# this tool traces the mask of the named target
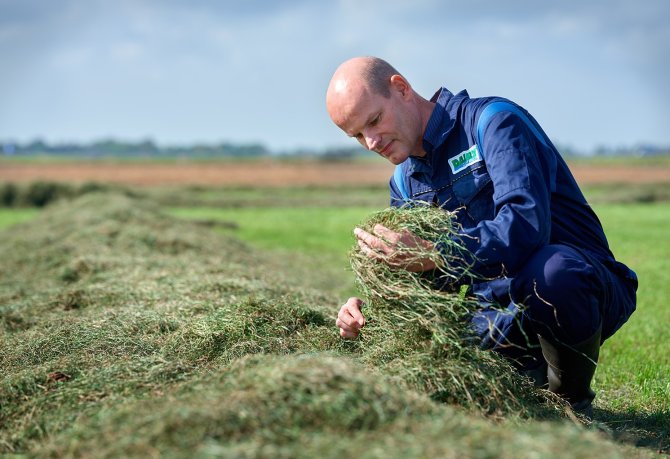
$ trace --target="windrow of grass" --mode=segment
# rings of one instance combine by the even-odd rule
[[[37,180],[29,183],[18,183],[8,182],[0,183],[0,210],[3,208],[18,208],[35,207],[39,208],[44,207],[51,203],[61,199],[71,198],[93,192],[115,189],[119,192],[123,190],[119,187],[93,182],[89,182],[78,185],[74,185],[62,182]],[[133,193],[125,188],[124,192],[129,193]]]
[[[208,227],[166,216],[152,203],[113,193],[90,193],[71,202],[56,203],[31,221],[13,226],[0,234],[0,432],[0,452],[38,456],[117,457],[121,456],[340,457],[519,457],[592,457],[595,452],[606,457],[644,457],[647,453],[612,443],[600,434],[561,419],[540,400],[521,398],[525,386],[510,386],[506,396],[523,400],[519,415],[495,399],[471,400],[460,395],[438,394],[419,383],[417,376],[432,364],[430,351],[431,335],[412,335],[412,329],[400,330],[390,321],[371,325],[363,339],[351,342],[341,340],[333,323],[338,306],[337,299],[305,286],[304,279],[313,266],[288,266],[286,259],[274,259]],[[449,362],[444,362],[442,378],[449,379]]]

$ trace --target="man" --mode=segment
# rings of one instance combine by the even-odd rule
[[[594,393],[590,387],[602,342],[619,329],[635,309],[637,282],[635,273],[613,258],[600,222],[586,201],[564,161],[534,119],[524,109],[502,98],[470,98],[465,90],[455,95],[443,87],[428,101],[415,92],[407,80],[387,62],[373,57],[359,57],[346,61],[334,72],[325,100],[330,117],[344,132],[400,168],[390,181],[391,205],[399,206],[416,201],[424,201],[454,212],[462,228],[462,242],[474,256],[459,266],[448,266],[457,272],[467,266],[476,276],[467,280],[482,307],[473,313],[472,326],[482,339],[482,345],[505,355],[524,373],[567,400],[576,411],[591,416]],[[408,260],[397,247],[422,245],[431,249],[434,245],[407,232],[397,233],[377,224],[372,234],[358,228],[354,230],[360,250],[382,262],[418,273],[436,268],[430,260]],[[336,323],[343,338],[356,338],[365,323],[359,298],[351,298],[340,310]]]

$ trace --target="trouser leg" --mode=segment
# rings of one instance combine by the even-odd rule
[[[595,395],[590,386],[597,366],[600,344],[622,324],[631,312],[629,292],[623,282],[597,261],[570,247],[558,245],[549,245],[541,249],[532,256],[526,266],[511,282],[510,289],[513,301],[520,305],[529,327],[537,336],[543,356],[547,363],[548,388],[568,401],[575,410],[587,416],[591,416],[591,403]]]
[[[547,245],[531,256],[524,268],[512,280],[510,286],[511,299],[521,310],[525,320],[522,326],[532,328],[531,332],[549,339],[567,344],[581,343],[591,337],[601,326],[603,321],[602,306],[604,283],[596,269],[581,253],[567,246],[555,245]]]
[[[551,364],[546,374],[550,377],[549,388],[575,404],[572,400],[592,400],[590,385],[596,366],[600,344],[623,324],[635,308],[635,286],[619,278],[599,262],[568,246],[550,245],[544,247],[531,256],[524,268],[505,284],[499,282],[490,297],[493,303],[510,305],[505,309],[485,308],[473,318],[473,324],[481,337],[483,345],[509,357],[523,373],[534,379],[537,385],[546,384],[545,374],[546,360]]]

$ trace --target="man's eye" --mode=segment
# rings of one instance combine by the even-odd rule
[[[380,115],[379,115],[373,119],[370,123],[371,126],[373,126],[377,125],[380,120]]]

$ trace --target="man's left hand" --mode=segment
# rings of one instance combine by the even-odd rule
[[[417,236],[406,230],[395,232],[378,223],[373,229],[373,235],[359,228],[354,229],[358,244],[362,251],[369,257],[388,264],[389,266],[398,267],[411,272],[423,272],[437,268],[435,262],[429,258],[417,258],[416,253],[436,250],[434,244]]]

